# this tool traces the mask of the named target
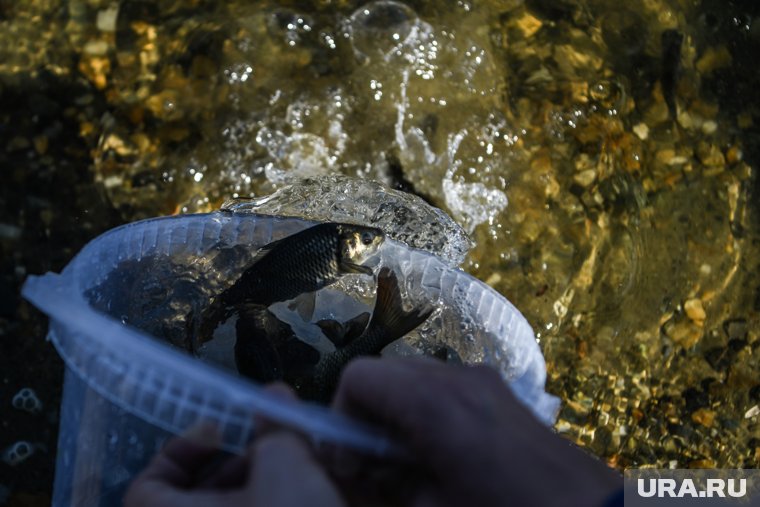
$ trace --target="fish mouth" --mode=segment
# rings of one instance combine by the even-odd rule
[[[349,260],[348,262],[365,267],[371,268],[375,268],[380,266],[382,262],[382,258],[380,248],[381,245],[379,245],[370,251],[364,252],[359,256]]]
[[[373,268],[363,263],[359,264],[355,262],[345,260],[340,263],[341,269],[344,273],[352,273],[368,275],[374,275]]]

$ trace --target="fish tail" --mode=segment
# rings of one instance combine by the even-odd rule
[[[370,314],[366,312],[355,317],[344,324],[335,320],[327,319],[323,319],[316,323],[320,328],[325,336],[338,348],[344,347],[346,344],[360,336],[367,327],[370,318]]]
[[[418,327],[432,314],[434,308],[427,306],[415,309],[409,312],[404,311],[398,280],[394,273],[389,268],[383,268],[377,276],[377,298],[372,316],[362,335],[350,341],[344,346],[322,358],[316,366],[313,380],[312,391],[306,394],[306,398],[325,403],[329,402],[338,384],[342,369],[349,361],[358,356],[379,354],[384,347]]]
[[[431,315],[434,309],[428,306],[421,308],[416,308],[409,312],[404,311],[398,280],[394,273],[389,268],[383,268],[378,275],[377,298],[374,311],[368,329],[373,329],[381,326],[386,332],[387,337],[392,341],[407,334],[420,325]]]

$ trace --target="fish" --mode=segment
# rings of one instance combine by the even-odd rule
[[[342,333],[334,333],[335,326],[320,325],[323,331],[327,331],[326,336],[337,346],[335,351],[324,355],[315,366],[311,381],[300,388],[299,394],[305,398],[324,403],[329,403],[336,388],[343,368],[353,359],[360,356],[376,356],[389,344],[404,336],[424,323],[435,309],[427,305],[404,312],[397,276],[389,269],[384,267],[377,276],[377,296],[371,319],[359,336],[355,336],[356,331],[355,322],[342,329]]]
[[[661,38],[661,70],[660,81],[663,96],[667,106],[671,120],[676,120],[677,116],[676,90],[681,70],[681,49],[683,41],[683,35],[679,32],[672,29],[662,31]]]
[[[239,374],[262,383],[268,383],[285,379],[286,375],[305,375],[320,359],[319,351],[299,339],[288,324],[277,318],[266,306],[258,304],[245,304],[240,307],[237,321],[235,325],[236,337],[234,352],[235,361]]]
[[[377,296],[372,315],[364,312],[344,323],[333,320],[322,320],[316,323],[325,335],[335,346],[335,352],[322,353],[299,338],[288,324],[281,321],[264,306],[255,303],[242,306],[236,326],[235,359],[239,374],[260,382],[285,381],[303,398],[323,403],[330,401],[337,385],[343,367],[355,357],[379,354],[385,346],[409,333],[423,323],[432,313],[434,308],[427,306],[404,312],[397,278],[390,269],[383,268],[377,276]]]
[[[291,299],[304,293],[313,292],[333,283],[344,275],[352,273],[372,275],[373,270],[362,264],[377,251],[385,237],[381,229],[365,226],[332,222],[319,224],[269,244],[259,250],[253,260],[238,279],[228,288],[215,297],[201,313],[199,331],[199,342],[209,341],[218,325],[227,319],[242,305],[260,305],[266,307],[274,303]]]

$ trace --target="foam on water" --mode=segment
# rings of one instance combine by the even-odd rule
[[[379,183],[337,175],[329,175],[324,177],[301,180],[282,188],[271,195],[253,199],[235,199],[224,204],[223,209],[237,213],[259,213],[300,217],[315,220],[368,224],[383,229],[388,236],[414,247],[434,253],[442,258],[451,266],[461,265],[472,243],[467,234],[441,210],[429,205],[419,197],[391,189]]]
[[[232,4],[228,22],[204,28],[203,36],[226,40],[225,52],[220,53],[218,75],[204,81],[210,99],[202,104],[185,104],[182,96],[156,95],[155,104],[172,103],[173,113],[165,121],[183,120],[193,134],[191,143],[183,143],[182,149],[141,152],[135,149],[135,139],[143,139],[123,123],[107,118],[96,160],[96,171],[116,204],[130,201],[137,186],[128,178],[154,172],[160,163],[160,182],[140,192],[159,191],[178,196],[184,211],[210,210],[213,202],[227,198],[265,194],[301,178],[337,173],[367,177],[392,184],[399,174],[414,189],[451,213],[468,231],[492,219],[506,207],[507,178],[503,166],[509,162],[509,149],[516,136],[504,115],[506,80],[498,65],[499,56],[486,27],[491,11],[460,3],[445,13],[417,12],[410,6],[392,0],[375,0],[352,11],[321,12],[266,4],[251,6]],[[112,176],[115,167],[120,168],[119,176]]]

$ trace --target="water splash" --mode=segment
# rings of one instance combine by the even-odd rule
[[[254,199],[238,199],[224,204],[222,209],[238,213],[252,212],[257,213],[303,217],[308,219],[328,221],[342,221],[372,225],[381,228],[391,237],[414,247],[434,253],[444,259],[450,266],[457,266],[462,263],[472,244],[464,230],[440,210],[428,204],[416,196],[388,188],[379,183],[340,175],[331,175],[322,177],[305,179],[284,187],[271,195]]]

